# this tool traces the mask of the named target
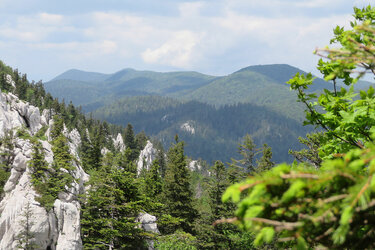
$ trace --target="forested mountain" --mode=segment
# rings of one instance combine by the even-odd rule
[[[166,148],[172,143],[176,134],[186,142],[186,153],[194,158],[203,158],[211,163],[215,160],[220,160],[224,162],[229,162],[231,157],[237,157],[237,146],[247,133],[251,134],[256,144],[260,146],[266,143],[272,147],[275,162],[290,161],[292,157],[288,156],[288,149],[297,149],[301,147],[297,140],[298,136],[304,135],[309,129],[294,120],[281,115],[265,107],[247,103],[228,105],[217,107],[195,101],[179,102],[171,98],[156,96],[141,96],[135,97],[123,98],[108,106],[103,107],[93,112],[93,117],[105,120],[111,123],[120,125],[133,124],[137,132],[143,131],[163,142]]]
[[[284,64],[275,64],[273,65],[260,65],[247,67],[226,76],[211,76],[193,72],[174,72],[164,73],[148,71],[138,71],[131,69],[125,69],[112,74],[104,74],[74,70],[70,70],[45,83],[45,87],[53,96],[70,101],[77,105],[81,105],[85,111],[92,111],[102,106],[107,105],[120,98],[126,96],[155,95],[173,97],[182,100],[195,100],[217,106],[240,103],[252,103],[258,105],[266,106],[291,118],[301,121],[303,116],[302,108],[296,102],[296,97],[294,93],[289,91],[289,87],[284,83],[298,72],[305,73],[300,69]],[[326,83],[321,79],[316,79],[313,89],[321,89]]]
[[[87,112],[93,112],[93,116],[120,125],[133,124],[139,133],[142,129],[149,135],[154,137],[163,142],[164,146],[168,147],[173,140],[175,134],[179,134],[183,140],[187,142],[186,150],[188,154],[195,158],[201,158],[208,161],[219,159],[223,161],[229,161],[231,157],[235,157],[238,143],[248,132],[252,135],[257,145],[268,144],[273,148],[275,161],[279,162],[292,160],[288,155],[288,149],[301,147],[296,138],[305,134],[308,128],[302,128],[303,109],[300,103],[296,103],[296,94],[290,91],[286,81],[298,72],[303,73],[303,71],[285,64],[276,64],[272,65],[260,65],[247,67],[226,76],[215,77],[194,72],[177,72],[163,73],[148,71],[138,71],[131,69],[125,69],[112,74],[104,74],[74,70],[70,70],[58,76],[45,84],[46,89],[56,97],[72,102],[77,105],[82,105],[82,109]],[[313,90],[321,89],[328,84],[320,79],[315,79]],[[188,124],[196,130],[194,134],[183,130],[184,124]]]

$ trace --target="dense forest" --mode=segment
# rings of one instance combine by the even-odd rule
[[[127,97],[117,101],[113,104],[99,109],[93,112],[93,117],[115,124],[126,126],[127,123],[131,123],[137,132],[143,131],[148,135],[162,142],[164,147],[168,147],[177,133],[186,144],[186,153],[193,158],[201,158],[212,164],[216,159],[229,163],[231,158],[239,157],[237,147],[246,134],[251,134],[254,141],[258,146],[267,143],[272,149],[274,162],[292,162],[292,158],[288,153],[289,149],[298,150],[302,148],[297,138],[313,130],[308,126],[303,126],[298,122],[262,106],[246,103],[217,107],[195,101],[180,102],[168,97],[152,96],[136,96],[134,97]],[[195,130],[188,130],[184,125],[190,128]]]
[[[311,131],[313,127],[303,127],[301,124],[303,117],[302,105],[296,102],[297,98],[295,93],[290,91],[286,81],[296,73],[306,73],[296,68],[282,63],[273,65],[261,65],[247,67],[226,76],[215,77],[194,72],[174,72],[164,73],[127,69],[111,74],[104,74],[74,70],[70,70],[45,83],[45,88],[52,93],[54,97],[71,101],[76,105],[81,105],[84,112],[92,112],[94,118],[98,118],[116,124],[124,126],[128,123],[133,124],[136,132],[144,131],[149,136],[161,142],[165,148],[170,146],[176,133],[186,142],[186,152],[190,157],[202,159],[212,164],[216,159],[228,163],[232,157],[238,157],[237,146],[247,133],[251,134],[257,145],[266,143],[272,147],[274,162],[290,162],[294,159],[287,154],[289,149],[297,150],[301,148],[297,138]],[[318,78],[314,80],[313,90],[322,90],[328,83],[322,79]],[[187,132],[184,123],[194,129],[194,134]]]

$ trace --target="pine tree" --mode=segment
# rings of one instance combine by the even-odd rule
[[[34,224],[32,216],[33,216],[31,208],[30,202],[27,202],[23,212],[22,215],[21,225],[22,229],[21,230],[18,234],[16,238],[16,240],[18,243],[17,248],[21,249],[28,250],[38,249],[39,247],[33,240],[35,237],[35,233],[33,233],[31,229]]]
[[[262,150],[262,156],[257,162],[257,172],[260,172],[268,170],[272,168],[275,164],[275,163],[271,161],[272,157],[272,152],[271,147],[270,147],[266,144],[264,144]]]
[[[149,197],[154,201],[158,201],[159,196],[162,192],[162,180],[160,171],[160,167],[157,161],[155,161],[157,160],[153,161],[151,166],[150,169],[146,172],[144,180],[145,182],[145,194]]]
[[[144,245],[143,232],[137,225],[135,221],[142,205],[142,199],[138,190],[135,175],[115,166],[113,155],[109,153],[104,157],[102,166],[99,170],[92,173],[88,184],[90,188],[82,201],[82,218],[81,222],[82,228],[82,237],[85,249],[136,249],[140,248]]]
[[[197,212],[193,205],[193,193],[190,186],[191,179],[190,172],[187,166],[186,159],[184,155],[184,143],[176,140],[176,144],[171,147],[168,152],[168,158],[167,167],[164,180],[164,192],[166,205],[168,213],[174,217],[179,218],[182,220],[180,227],[187,232],[192,232],[192,224],[197,216]]]
[[[15,156],[14,154],[13,131],[8,131],[3,138],[0,138],[0,200],[2,199],[3,195],[3,188],[7,181],[10,175],[11,165]]]
[[[255,166],[254,162],[257,151],[256,146],[252,139],[251,135],[247,134],[246,135],[243,140],[243,144],[239,144],[238,151],[242,156],[243,158],[239,160],[233,160],[235,164],[244,168],[249,173],[251,173],[255,171]]]
[[[135,137],[132,125],[129,123],[128,122],[126,129],[125,128],[124,141],[125,145],[131,149],[136,149],[136,146]]]

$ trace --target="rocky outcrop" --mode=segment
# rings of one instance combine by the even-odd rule
[[[157,227],[157,218],[147,213],[140,213],[135,221],[140,223],[139,226],[141,228],[145,231],[148,232],[155,234],[160,234],[160,233]],[[148,246],[148,250],[154,250],[154,241],[150,239],[146,239]]]
[[[158,234],[160,233],[157,226],[157,218],[154,216],[147,213],[140,213],[135,221],[140,223],[139,227],[143,229],[147,232]]]
[[[191,161],[188,165],[188,168],[192,171],[200,171],[202,167],[197,160],[195,160]]]
[[[76,180],[68,191],[60,193],[54,203],[53,208],[49,211],[42,207],[36,199],[38,195],[33,188],[28,163],[32,156],[32,144],[27,140],[19,138],[13,138],[14,149],[12,153],[14,157],[11,163],[10,176],[4,187],[4,196],[0,203],[0,249],[17,249],[18,241],[16,240],[25,227],[25,217],[27,212],[30,216],[31,226],[30,230],[33,235],[34,243],[41,249],[82,249],[82,244],[80,234],[80,205],[78,201],[78,195],[84,192],[84,183],[88,180],[88,176],[79,165],[74,162],[76,169],[72,174]],[[11,94],[0,93],[0,137],[2,137],[7,133],[23,127],[33,136],[43,125],[51,125],[49,112],[44,112],[40,115],[39,109],[24,102],[19,100],[15,95]],[[81,139],[77,130],[73,130],[67,134],[69,144],[72,155],[78,157],[77,149]],[[46,161],[50,163],[53,161],[53,155],[49,141],[41,141],[45,154]]]
[[[180,129],[183,131],[185,131],[193,135],[194,133],[195,135],[195,129],[192,123],[192,121],[187,121],[189,122],[186,122],[182,124],[181,123]]]
[[[157,154],[157,150],[154,148],[152,143],[148,140],[146,145],[145,147],[140,153],[137,163],[137,169],[138,175],[140,174],[143,169],[149,170],[150,167],[152,163],[156,158]]]
[[[116,138],[115,140],[113,137],[113,141],[115,149],[121,152],[125,151],[126,147],[124,143],[123,138],[120,133],[119,133]]]

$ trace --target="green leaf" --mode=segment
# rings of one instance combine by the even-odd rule
[[[352,219],[353,213],[353,208],[350,206],[346,206],[348,207],[345,207],[342,213],[340,220],[340,225],[346,225],[350,224],[350,220]]]
[[[308,249],[308,246],[304,238],[302,237],[298,237],[297,240],[297,249],[300,250],[304,250]]]
[[[281,199],[282,202],[288,202],[297,196],[298,192],[303,189],[306,185],[303,180],[296,180],[283,195]]]

